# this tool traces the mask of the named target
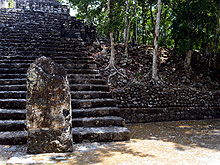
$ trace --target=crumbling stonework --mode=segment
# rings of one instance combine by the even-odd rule
[[[200,91],[195,89],[185,88],[167,88],[158,86],[158,87],[144,85],[138,84],[131,84],[127,87],[114,92],[114,96],[117,100],[118,107],[120,108],[120,112],[119,116],[125,118],[127,123],[151,122],[164,121],[182,120],[197,119],[201,119],[220,118],[220,94],[218,91],[214,92],[209,91]]]
[[[34,63],[30,66],[27,72],[27,103],[26,108],[27,114],[27,128],[28,132],[27,147],[27,153],[61,152],[65,152],[72,151],[72,141],[71,126],[72,122],[71,103],[71,98],[68,80],[64,68],[52,61],[52,59],[44,57],[36,59]]]

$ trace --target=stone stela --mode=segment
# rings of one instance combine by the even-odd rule
[[[30,66],[27,72],[27,101],[26,110],[28,138],[27,139],[27,153],[41,153],[64,152],[71,152],[73,149],[73,144],[71,130],[72,117],[71,110],[71,98],[69,85],[66,74],[65,69],[61,66],[52,61],[52,59],[44,57],[40,57]]]

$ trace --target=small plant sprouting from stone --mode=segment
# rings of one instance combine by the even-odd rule
[[[8,4],[8,8],[14,8],[14,0],[9,0]]]
[[[136,72],[137,79],[139,82],[140,78],[140,72]]]

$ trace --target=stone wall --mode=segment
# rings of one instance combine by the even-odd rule
[[[166,121],[173,120],[201,119],[214,118],[220,118],[220,92],[208,92],[200,91],[195,89],[183,88],[172,88],[158,87],[146,86],[138,84],[132,84],[123,89],[114,92],[114,96],[117,100],[117,104],[121,110],[121,116],[126,119],[126,123],[141,122]]]

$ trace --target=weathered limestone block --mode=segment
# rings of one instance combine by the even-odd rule
[[[71,98],[69,85],[66,74],[65,69],[61,66],[52,61],[52,59],[44,57],[40,57],[30,66],[27,72],[27,102],[26,106],[27,114],[26,113],[27,121],[28,138],[27,141],[27,153],[38,153],[65,152],[69,152],[73,150],[72,139],[72,131],[71,126],[72,122],[71,103]]]

